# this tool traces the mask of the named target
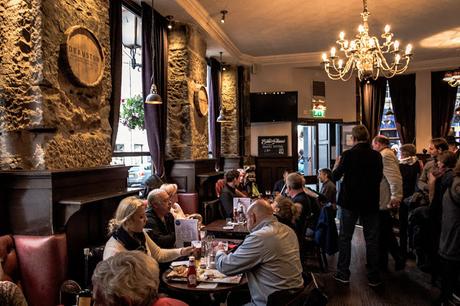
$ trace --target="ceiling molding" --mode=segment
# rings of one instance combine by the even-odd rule
[[[451,69],[458,68],[460,65],[460,57],[452,57],[448,58],[434,59],[432,60],[418,61],[410,64],[408,70],[409,72],[413,71],[428,70],[434,70]]]
[[[256,64],[263,65],[300,65],[303,67],[319,67],[321,60],[321,52],[313,52],[286,54],[262,56],[253,56],[248,54],[242,53],[239,49],[226,33],[222,29],[219,24],[199,2],[198,0],[175,0],[178,5],[182,7],[208,35],[224,48],[239,64],[246,65]],[[448,69],[460,66],[460,57],[451,57],[449,58],[444,58],[431,60],[412,62],[409,67],[408,71],[413,71],[433,69]]]
[[[234,57],[239,61],[243,61],[241,59],[243,55],[233,42],[227,35],[219,26],[209,14],[209,12],[196,0],[176,0],[176,3],[182,7],[197,23],[204,31],[214,39],[219,42],[228,53]],[[249,62],[244,64],[250,64]]]

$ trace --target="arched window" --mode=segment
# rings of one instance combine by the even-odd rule
[[[455,104],[454,112],[451,123],[451,127],[453,131],[455,138],[456,136],[457,141],[460,141],[460,86],[458,87],[457,88],[457,94]]]
[[[146,178],[150,176],[152,167],[146,133],[144,126],[144,116],[142,92],[142,53],[141,42],[142,38],[141,31],[141,17],[123,5],[122,12],[122,34],[123,38],[122,53],[122,73],[120,117],[116,141],[115,151],[112,157],[112,164],[122,164],[133,167],[129,170],[128,187],[138,187],[142,185]]]
[[[390,141],[390,147],[397,145],[398,147],[401,145],[400,140],[400,136],[396,127],[396,124],[390,92],[389,84],[387,81],[386,86],[386,91],[384,108],[381,121],[380,127],[379,134],[384,135],[388,137]]]

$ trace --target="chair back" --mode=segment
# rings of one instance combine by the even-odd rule
[[[220,179],[216,182],[215,186],[215,189],[217,197],[220,197],[222,190],[226,183],[225,179]]]
[[[203,210],[204,212],[204,224],[208,224],[215,220],[224,219],[224,215],[222,211],[222,207],[221,203],[219,199],[218,199],[210,201],[204,202]]]

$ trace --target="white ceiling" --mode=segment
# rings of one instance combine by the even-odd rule
[[[224,52],[224,60],[243,63],[275,64],[280,63],[309,67],[319,66],[321,52],[329,50],[334,45],[340,31],[346,31],[348,38],[356,33],[357,26],[361,23],[362,0],[183,0],[155,0],[155,8],[163,15],[173,15],[175,20],[197,25],[205,35],[208,43],[208,56],[216,56],[220,50]],[[414,47],[413,65],[423,68],[446,66],[454,67],[460,65],[460,0],[368,0],[368,9],[371,14],[369,20],[370,33],[380,37],[386,23],[390,24],[396,39],[400,40],[403,47],[408,43],[412,43]],[[228,10],[225,24],[220,23],[220,10]]]

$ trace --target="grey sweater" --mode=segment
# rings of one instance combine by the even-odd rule
[[[448,260],[456,261],[460,261],[460,177],[456,176],[453,181],[449,191],[447,189],[443,196],[442,205],[442,220],[441,233],[439,247],[439,252],[440,256]]]

